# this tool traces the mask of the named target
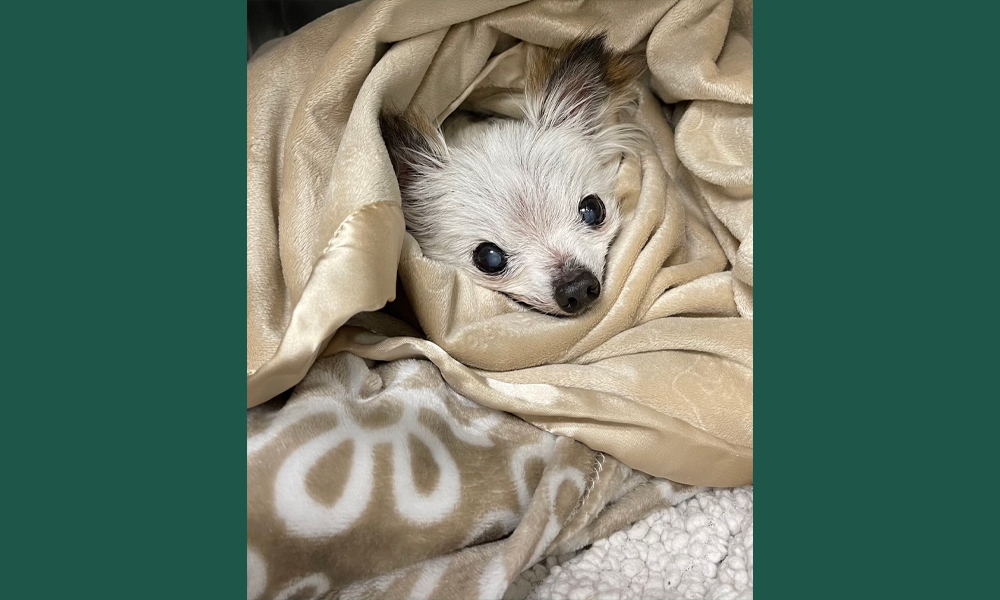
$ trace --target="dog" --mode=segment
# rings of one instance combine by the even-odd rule
[[[621,111],[635,99],[633,84],[646,68],[642,56],[611,53],[604,33],[580,39],[559,50],[549,51],[527,69],[521,119],[459,113],[447,120],[443,131],[418,112],[381,112],[380,128],[398,179],[406,225],[426,257],[461,268],[478,283],[542,313],[561,316],[580,315],[600,298],[608,250],[620,228],[622,218],[615,193],[617,172],[625,154],[635,154],[640,129],[617,119]]]

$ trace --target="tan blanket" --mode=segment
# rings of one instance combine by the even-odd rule
[[[430,361],[399,360],[374,367],[349,352],[318,360],[287,402],[273,401],[247,411],[247,598],[500,598],[521,572],[547,556],[574,551],[645,516],[649,511],[690,497],[697,489],[651,478],[575,441],[547,433],[507,413],[480,406],[453,392]]]
[[[752,266],[752,3],[728,1],[662,1],[374,0],[338,10],[263,51],[248,64],[247,335],[248,408],[259,404],[299,383],[319,356],[345,350],[379,362],[427,356],[455,390],[484,406],[513,413],[544,430],[575,439],[643,471],[688,484],[725,486],[752,483]],[[637,158],[624,166],[620,184],[625,226],[611,250],[602,298],[588,314],[565,320],[526,310],[502,296],[475,286],[461,274],[426,259],[404,229],[397,185],[376,119],[383,104],[413,105],[441,120],[462,103],[490,103],[521,87],[532,44],[554,48],[594,29],[606,29],[610,46],[617,50],[644,49],[650,71],[634,118],[651,136]],[[397,295],[397,272],[408,302],[393,308],[402,321],[377,311]],[[404,324],[408,306],[416,318]]]

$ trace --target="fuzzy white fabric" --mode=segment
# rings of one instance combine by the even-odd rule
[[[753,485],[734,489],[715,489],[702,492],[676,506],[653,513],[627,530],[618,532],[578,553],[549,558],[526,572],[509,588],[505,600],[537,599],[570,600],[596,598],[602,599],[695,598],[741,599],[753,597]]]

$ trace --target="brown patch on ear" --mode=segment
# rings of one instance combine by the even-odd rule
[[[612,54],[609,58],[606,70],[606,79],[612,96],[630,96],[634,90],[633,85],[645,71],[647,67],[645,57],[641,54]]]
[[[528,59],[529,64],[525,80],[525,92],[528,97],[543,98],[547,84],[563,55],[565,49],[552,49],[534,46],[529,50]]]
[[[623,104],[632,99],[633,84],[647,68],[642,54],[614,54],[607,46],[606,34],[602,34],[578,39],[560,49],[543,51],[533,58],[525,86],[528,99],[535,98],[538,120],[550,126],[574,117],[582,117],[593,127],[608,118]]]
[[[438,167],[444,158],[444,149],[441,144],[440,135],[437,129],[426,116],[415,111],[396,112],[384,111],[379,116],[380,130],[390,156],[402,193],[411,184],[417,170]]]

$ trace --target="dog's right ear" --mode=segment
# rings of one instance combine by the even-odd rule
[[[606,33],[580,38],[557,50],[542,51],[529,67],[525,89],[528,119],[540,127],[554,127],[563,124],[570,124],[594,133],[609,123],[616,112],[637,97],[632,86],[646,68],[644,58],[637,54],[628,55],[612,52],[608,45]]]
[[[381,133],[389,153],[402,193],[424,174],[442,167],[447,156],[447,151],[442,134],[426,117],[413,111],[399,112],[384,111],[380,114],[379,121]]]

